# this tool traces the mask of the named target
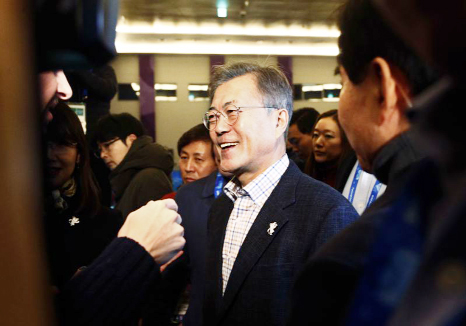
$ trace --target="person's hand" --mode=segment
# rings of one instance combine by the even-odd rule
[[[163,265],[172,259],[183,247],[185,243],[185,239],[183,238],[184,230],[180,224],[181,218],[177,211],[177,205],[173,199],[168,199],[157,201],[151,201],[144,206],[129,214],[124,224],[118,233],[118,237],[126,237],[132,239],[137,242],[147,250],[159,265]]]

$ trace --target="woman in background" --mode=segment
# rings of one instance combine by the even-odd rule
[[[65,103],[60,103],[50,111],[54,117],[48,125],[45,137],[47,154],[45,168],[45,182],[46,190],[45,213],[46,241],[50,267],[52,284],[59,289],[75,274],[78,269],[89,264],[97,257],[116,235],[123,221],[120,213],[101,206],[99,198],[99,189],[96,183],[90,167],[88,150],[84,133],[80,122],[76,114]]]
[[[342,192],[350,172],[356,160],[354,152],[351,147],[344,132],[339,123],[338,119],[337,110],[331,110],[321,114],[317,119],[312,132],[312,143],[313,151],[306,164],[305,172],[312,177],[325,183]]]

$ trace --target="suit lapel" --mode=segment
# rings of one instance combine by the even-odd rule
[[[233,301],[245,279],[260,258],[269,246],[278,235],[280,231],[286,224],[288,220],[288,216],[282,210],[295,202],[295,193],[300,171],[290,160],[290,165],[282,177],[280,181],[266,202],[249,231],[235,261],[223,299],[219,318],[221,318]],[[272,223],[277,223],[273,232],[267,233]],[[220,262],[223,243],[223,238],[220,247]],[[223,230],[223,236],[226,228],[226,223]]]
[[[233,202],[224,194],[217,198],[211,208],[208,223],[207,237],[206,274],[205,297],[205,305],[204,310],[208,309],[205,317],[206,325],[211,324],[208,322],[209,316],[214,318],[218,311],[222,298],[222,251],[227,223],[233,207]]]

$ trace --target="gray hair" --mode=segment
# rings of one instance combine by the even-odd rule
[[[290,120],[293,112],[293,99],[291,86],[283,72],[274,66],[261,66],[257,64],[244,62],[238,62],[230,64],[217,66],[214,69],[210,85],[209,86],[209,94],[211,102],[218,87],[234,78],[249,74],[251,74],[256,77],[257,87],[263,98],[264,103],[262,104],[266,107],[270,107],[284,109],[288,111],[289,118]]]

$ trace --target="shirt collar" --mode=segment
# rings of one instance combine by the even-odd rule
[[[266,170],[249,183],[243,189],[236,177],[231,180],[225,185],[224,190],[225,193],[234,203],[238,197],[249,196],[257,205],[262,206],[268,198],[275,187],[288,167],[289,165],[289,161],[288,157],[285,153],[283,156]]]

